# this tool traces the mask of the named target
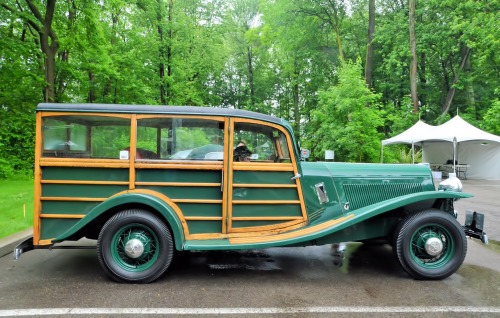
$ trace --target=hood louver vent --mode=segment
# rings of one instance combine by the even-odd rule
[[[422,185],[418,183],[407,183],[405,184],[345,184],[343,185],[347,202],[349,202],[350,210],[358,209],[379,202],[400,196],[421,192],[423,191]]]

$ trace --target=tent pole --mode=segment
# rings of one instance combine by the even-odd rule
[[[384,146],[382,143],[381,152],[381,163],[383,163],[383,159],[384,151],[383,153],[384,147]]]
[[[456,175],[456,155],[457,141],[456,137],[454,137],[453,142],[453,170]]]
[[[414,142],[412,142],[412,164],[416,163],[415,162],[415,158],[413,157],[415,157],[414,150]]]

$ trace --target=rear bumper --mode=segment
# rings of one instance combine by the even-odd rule
[[[19,259],[22,253],[30,251],[34,249],[33,238],[34,237],[29,237],[29,238],[25,240],[16,246],[14,250],[14,257],[16,260]]]

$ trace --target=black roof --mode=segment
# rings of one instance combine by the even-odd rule
[[[255,112],[236,109],[226,108],[187,106],[164,106],[142,105],[103,104],[75,103],[40,103],[37,107],[36,111],[81,112],[88,112],[125,113],[156,114],[206,115],[217,116],[239,117],[255,119],[281,124],[285,122],[279,118],[272,116]]]

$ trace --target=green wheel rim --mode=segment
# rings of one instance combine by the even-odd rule
[[[111,255],[114,261],[123,269],[134,272],[140,272],[151,268],[157,261],[159,254],[159,239],[151,228],[143,224],[134,223],[122,227],[114,234],[111,243]],[[129,257],[125,250],[126,244],[132,240],[138,241],[142,244],[143,250],[142,254],[135,258]]]
[[[421,227],[415,231],[411,238],[410,245],[410,251],[412,259],[419,265],[427,269],[432,269],[439,268],[447,264],[452,258],[454,254],[455,244],[454,238],[446,228],[440,225],[434,224],[430,224]],[[425,247],[425,243],[432,238],[436,238],[440,240],[442,244],[442,250],[439,254],[434,256],[427,253]]]

